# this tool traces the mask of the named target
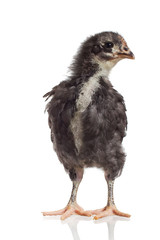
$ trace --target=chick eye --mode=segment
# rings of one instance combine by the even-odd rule
[[[105,44],[105,48],[111,48],[115,45],[111,42],[106,42]]]

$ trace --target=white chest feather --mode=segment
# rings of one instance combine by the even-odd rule
[[[77,110],[78,112],[82,112],[85,111],[88,106],[92,100],[92,97],[93,95],[99,87],[99,76],[98,74],[92,77],[85,83],[84,84],[80,92],[79,97],[77,100],[76,104]]]
[[[88,81],[84,83],[84,84],[82,87],[80,92],[79,97],[76,102],[77,111],[76,111],[74,116],[72,120],[71,119],[71,123],[70,127],[73,134],[76,147],[79,153],[82,143],[82,133],[83,129],[82,128],[81,115],[87,108],[91,102],[92,101],[92,97],[96,91],[100,86],[99,81],[101,76],[99,72],[92,77],[90,77]]]

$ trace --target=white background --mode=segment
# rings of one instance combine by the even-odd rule
[[[54,1],[42,0],[13,1],[1,0],[0,5],[0,98],[1,121],[0,125],[1,151],[0,182],[1,186],[0,195],[0,224],[2,239],[43,239],[47,240],[54,239],[73,239],[71,231],[73,231],[74,239],[107,239],[112,240],[113,236],[108,237],[107,222],[112,229],[113,221],[105,219],[96,223],[90,218],[73,218],[63,223],[57,218],[43,218],[40,211],[57,210],[64,207],[67,203],[70,195],[72,185],[69,179],[52,148],[47,120],[47,116],[44,112],[45,104],[42,96],[54,86],[66,78],[69,65],[81,42],[88,36],[103,31],[117,31],[123,36],[136,57],[135,61],[124,60],[117,64],[110,75],[110,79],[115,88],[124,96],[126,104],[129,124],[127,136],[124,141],[124,145],[127,155],[127,160],[121,177],[115,181],[115,201],[119,210],[132,214],[131,221],[117,221],[114,233],[116,240],[149,239],[159,239],[159,216],[160,212],[159,205],[160,198],[159,193],[159,186],[160,178],[159,173],[160,150],[159,142],[160,122],[159,107],[160,101],[159,86],[160,76],[159,72],[160,42],[159,24],[160,20],[158,0],[146,1],[129,1],[125,0],[117,1],[101,0],[97,1],[83,0],[79,1],[73,0]],[[85,209],[94,209],[104,207],[107,201],[107,189],[102,170],[94,169],[87,169],[78,192],[78,203]],[[78,230],[79,238],[76,232],[76,223]]]

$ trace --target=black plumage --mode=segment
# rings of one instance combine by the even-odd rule
[[[123,97],[113,87],[108,78],[109,71],[121,58],[133,58],[133,55],[123,38],[119,34],[111,32],[105,32],[95,35],[87,39],[81,46],[71,65],[71,76],[66,80],[54,87],[51,91],[43,96],[51,99],[46,107],[49,115],[49,126],[51,130],[51,138],[56,152],[60,161],[63,165],[65,169],[69,174],[72,181],[76,180],[78,173],[78,169],[82,170],[87,167],[96,167],[101,168],[105,171],[105,176],[108,181],[112,181],[121,174],[125,161],[125,154],[122,145],[123,138],[126,134],[127,123],[126,110]]]

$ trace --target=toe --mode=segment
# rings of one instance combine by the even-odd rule
[[[90,211],[84,211],[83,208],[81,208],[77,203],[75,204],[69,204],[63,209],[57,211],[47,212],[42,212],[43,216],[49,216],[58,215],[62,215],[61,218],[61,220],[64,220],[72,215],[75,215],[88,216],[88,217],[93,215],[92,214]]]
[[[97,220],[104,217],[115,215],[123,217],[125,217],[129,218],[130,216],[131,215],[118,211],[120,210],[117,210],[116,206],[107,206],[107,207],[102,210],[102,211],[97,214],[96,215],[94,218],[96,220]]]
[[[119,216],[124,217],[130,218],[131,216],[132,215],[128,214],[118,211],[120,210],[114,209],[113,212],[114,214]]]
[[[61,215],[65,212],[66,208],[56,211],[44,212],[42,212],[43,216],[50,216],[57,215]]]
[[[108,211],[102,211],[101,213],[97,214],[94,218],[94,220],[97,220],[104,217],[110,216],[112,214]]]
[[[104,208],[100,209],[87,211],[89,212],[93,215],[97,215],[104,211],[106,209]]]
[[[61,217],[61,220],[64,220],[74,214],[74,213],[72,209],[67,210]]]
[[[79,215],[84,216],[88,216],[88,217],[92,216],[91,212],[90,211],[86,211],[82,210],[81,211],[78,209],[76,209],[75,212],[76,213]]]

